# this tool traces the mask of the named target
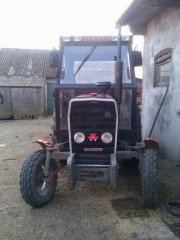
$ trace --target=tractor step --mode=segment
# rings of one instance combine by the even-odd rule
[[[117,161],[114,154],[102,154],[97,155],[93,154],[89,155],[80,154],[76,154],[72,153],[69,157],[67,161],[69,187],[70,190],[74,189],[77,180],[78,181],[94,181],[109,182],[112,190],[116,188]]]

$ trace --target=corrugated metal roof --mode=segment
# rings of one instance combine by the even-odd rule
[[[43,77],[30,77],[14,76],[8,77],[4,76],[0,76],[0,87],[43,87],[43,86],[45,82],[45,78]]]
[[[134,0],[124,13],[121,16],[117,22],[117,25],[122,25],[120,26],[129,25],[132,32],[136,34],[143,34],[145,33],[147,24],[155,17],[162,12],[165,8],[170,7],[175,7],[180,6],[180,1],[178,0]]]
[[[50,69],[48,65],[48,57],[51,50],[26,49],[1,48],[0,51],[0,76],[25,76],[30,77],[28,76],[49,77],[55,77],[56,75],[56,69]]]

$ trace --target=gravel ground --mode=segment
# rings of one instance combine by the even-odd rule
[[[9,239],[15,240],[16,239],[33,239],[84,240],[101,240],[152,239],[165,239],[170,240],[178,239],[176,231],[172,232],[174,226],[180,222],[180,218],[174,217],[168,213],[165,206],[170,198],[180,196],[180,178],[179,169],[174,162],[171,166],[167,160],[160,161],[160,203],[158,210],[147,210],[142,205],[139,190],[139,177],[137,169],[121,169],[120,174],[117,191],[110,191],[106,183],[78,183],[74,191],[68,191],[66,167],[59,173],[57,192],[55,197],[52,202],[40,209],[34,209],[25,203],[21,197],[19,189],[19,176],[22,164],[27,154],[39,148],[37,144],[32,143],[35,139],[48,137],[51,131],[51,119],[47,118],[46,119],[9,121],[1,121],[0,124],[0,239],[4,240]]]

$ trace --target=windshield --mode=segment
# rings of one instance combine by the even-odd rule
[[[89,46],[64,46],[63,63],[62,68],[64,73],[60,83],[63,84],[93,84],[97,82],[103,82],[107,81],[115,84],[115,59],[117,55],[117,46],[95,46],[97,47]],[[124,65],[123,78],[123,82],[127,83],[131,83],[129,71],[130,68],[129,63],[129,59],[128,50],[126,46],[122,46],[122,56]]]

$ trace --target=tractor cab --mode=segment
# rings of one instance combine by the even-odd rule
[[[139,129],[137,129],[136,120],[136,81],[134,73],[134,67],[137,66],[137,55],[139,52],[132,51],[132,44],[131,37],[123,37],[122,40],[121,48],[118,52],[118,44],[117,37],[103,36],[99,37],[95,36],[87,37],[64,37],[60,38],[60,48],[59,52],[54,53],[54,58],[51,60],[55,67],[59,68],[55,90],[55,120],[53,128],[53,135],[56,143],[68,141],[68,123],[67,118],[69,102],[72,98],[83,94],[96,93],[102,93],[101,89],[96,86],[105,83],[112,83],[106,93],[116,100],[118,105],[118,134],[122,142],[127,142],[128,145],[133,145],[141,139],[137,139]],[[119,144],[117,148],[121,149],[121,144]]]

